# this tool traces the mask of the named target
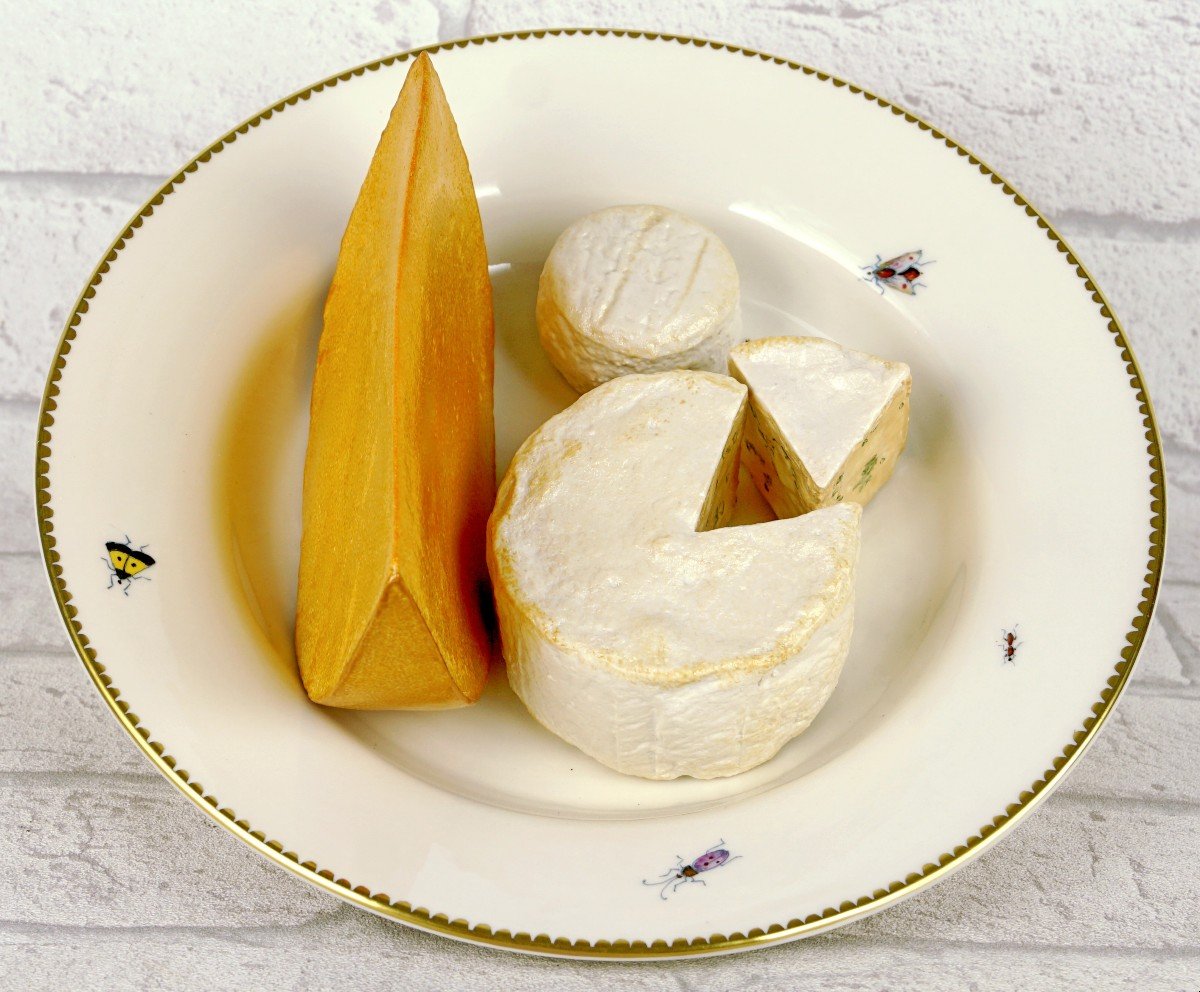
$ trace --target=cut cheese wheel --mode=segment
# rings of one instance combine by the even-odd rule
[[[518,451],[501,484],[489,527],[489,559],[510,683],[535,717],[554,733],[615,770],[654,779],[730,776],[765,761],[812,722],[837,682],[851,637],[860,507],[848,504],[787,520],[721,529],[732,508],[747,389],[731,378],[691,370],[622,377],[593,390],[535,432]]]
[[[713,231],[678,213],[656,205],[616,206],[582,217],[565,230],[554,245],[541,275],[536,312],[541,341],[553,363],[576,390],[583,392],[620,375],[682,368],[725,372],[727,356],[740,328],[738,274],[730,253]]]
[[[791,517],[818,508],[851,501],[865,506],[891,476],[908,436],[911,378],[908,366],[842,347],[825,339],[806,337],[775,337],[744,342],[732,349],[729,362],[730,373],[750,388],[750,411],[744,444],[744,463],[759,489],[779,517]]]

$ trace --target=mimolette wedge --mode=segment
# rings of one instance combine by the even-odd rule
[[[415,60],[376,150],[344,235],[326,305],[313,388],[303,491],[303,522],[295,641],[303,683],[312,700],[326,705],[364,709],[452,707],[475,702],[482,690],[491,653],[480,604],[486,596],[485,527],[494,498],[493,317],[483,231],[466,156],[441,85],[427,55]]]

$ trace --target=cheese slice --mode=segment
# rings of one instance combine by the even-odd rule
[[[576,390],[583,392],[622,374],[684,368],[725,372],[727,356],[740,328],[738,275],[731,253],[711,230],[676,212],[652,204],[610,207],[577,220],[562,233],[550,253],[540,279],[536,313],[541,342],[555,366]]]
[[[779,517],[792,517],[817,508],[850,502],[866,505],[890,477],[908,438],[911,380],[909,366],[843,347],[825,339],[806,337],[774,337],[743,342],[730,351],[729,372],[750,388],[750,412],[744,444],[744,463],[761,492]]]
[[[811,723],[837,682],[851,637],[860,507],[841,505],[793,519],[721,528],[731,515],[747,389],[731,378],[695,371],[623,376],[591,391],[535,432],[516,454],[500,486],[489,528],[489,559],[510,683],[533,715],[551,731],[617,771],[655,779],[729,776],[764,762]]]
[[[479,606],[486,587],[485,535],[495,487],[493,405],[493,322],[485,242],[468,164],[449,106],[427,54],[414,62],[376,150],[344,235],[325,309],[314,382],[303,486],[303,517],[295,642],[304,687],[315,702],[350,708],[428,708],[465,705],[481,695],[490,658],[489,636]]]

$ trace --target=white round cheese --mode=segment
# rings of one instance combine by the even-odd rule
[[[691,370],[618,378],[588,393],[536,431],[517,452],[501,484],[489,527],[489,559],[510,683],[535,717],[553,732],[611,768],[648,778],[715,777],[737,774],[770,758],[814,719],[836,684],[851,638],[860,507],[846,504],[798,517],[747,526],[722,527],[732,507],[747,388],[730,378]]]
[[[572,386],[582,392],[621,375],[682,368],[725,372],[728,352],[740,330],[738,274],[731,253],[711,230],[678,213],[656,205],[615,206],[583,217],[566,229],[554,245],[541,275],[536,312],[541,341],[553,363]]]

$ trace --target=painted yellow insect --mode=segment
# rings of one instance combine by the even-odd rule
[[[134,579],[149,579],[141,573],[155,564],[156,560],[144,551],[146,546],[134,548],[127,534],[124,543],[111,541],[106,542],[107,557],[103,558],[110,571],[109,589],[116,585],[128,596],[129,587]]]

